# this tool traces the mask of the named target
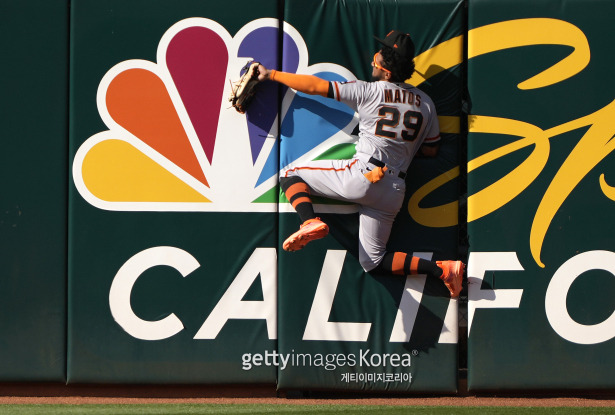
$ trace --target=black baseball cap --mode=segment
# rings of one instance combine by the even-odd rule
[[[374,36],[375,39],[383,45],[390,47],[401,56],[412,59],[414,58],[415,48],[414,44],[409,34],[404,33],[396,30],[393,30],[388,33],[384,39],[381,39]]]

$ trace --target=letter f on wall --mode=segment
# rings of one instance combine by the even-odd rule
[[[468,336],[469,336],[476,309],[481,308],[518,308],[520,304],[523,291],[522,289],[481,289],[481,287],[486,271],[523,271],[524,269],[520,263],[515,252],[474,252],[470,254],[468,262]]]

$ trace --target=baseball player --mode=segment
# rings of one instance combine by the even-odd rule
[[[359,261],[365,271],[400,275],[427,274],[442,279],[454,299],[461,292],[464,264],[460,261],[431,261],[412,256],[403,252],[388,252],[386,247],[395,217],[400,209],[404,198],[406,172],[414,156],[419,153],[423,156],[433,157],[437,154],[440,140],[439,125],[434,103],[424,92],[404,82],[414,71],[414,43],[408,34],[393,30],[383,39],[375,38],[383,46],[373,57],[372,82],[357,81],[345,82],[327,81],[315,76],[287,73],[258,66],[259,81],[272,80],[304,93],[328,97],[346,103],[359,114],[359,138],[353,158],[348,160],[325,160],[311,161],[282,172],[280,182],[283,191],[302,221],[302,226],[283,243],[283,250],[294,251],[302,249],[307,243],[325,237],[329,231],[328,225],[315,215],[311,195],[353,202],[359,205]]]

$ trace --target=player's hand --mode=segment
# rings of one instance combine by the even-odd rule
[[[265,67],[261,64],[260,64],[258,68],[259,73],[258,78],[259,82],[260,81],[268,80],[271,71]]]

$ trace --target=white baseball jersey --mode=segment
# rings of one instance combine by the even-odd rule
[[[429,96],[414,86],[404,83],[351,81],[343,83],[333,82],[334,99],[345,103],[359,113],[359,141],[356,147],[357,153],[363,153],[382,161],[390,168],[399,171],[405,172],[422,143],[435,143],[440,139],[439,126],[434,104]]]
[[[293,166],[281,174],[285,177],[296,175],[306,182],[313,194],[335,199],[358,203],[360,216],[359,233],[359,260],[365,271],[370,271],[380,263],[386,252],[386,247],[394,220],[402,205],[405,192],[405,181],[398,173],[405,173],[413,157],[423,143],[436,143],[439,139],[439,125],[433,102],[425,93],[410,85],[402,83],[353,81],[344,83],[332,82],[334,98],[347,104],[359,113],[359,139],[353,160],[317,160]],[[371,183],[364,175],[376,166],[369,159],[373,158],[387,165],[388,170],[382,179],[376,183]]]

